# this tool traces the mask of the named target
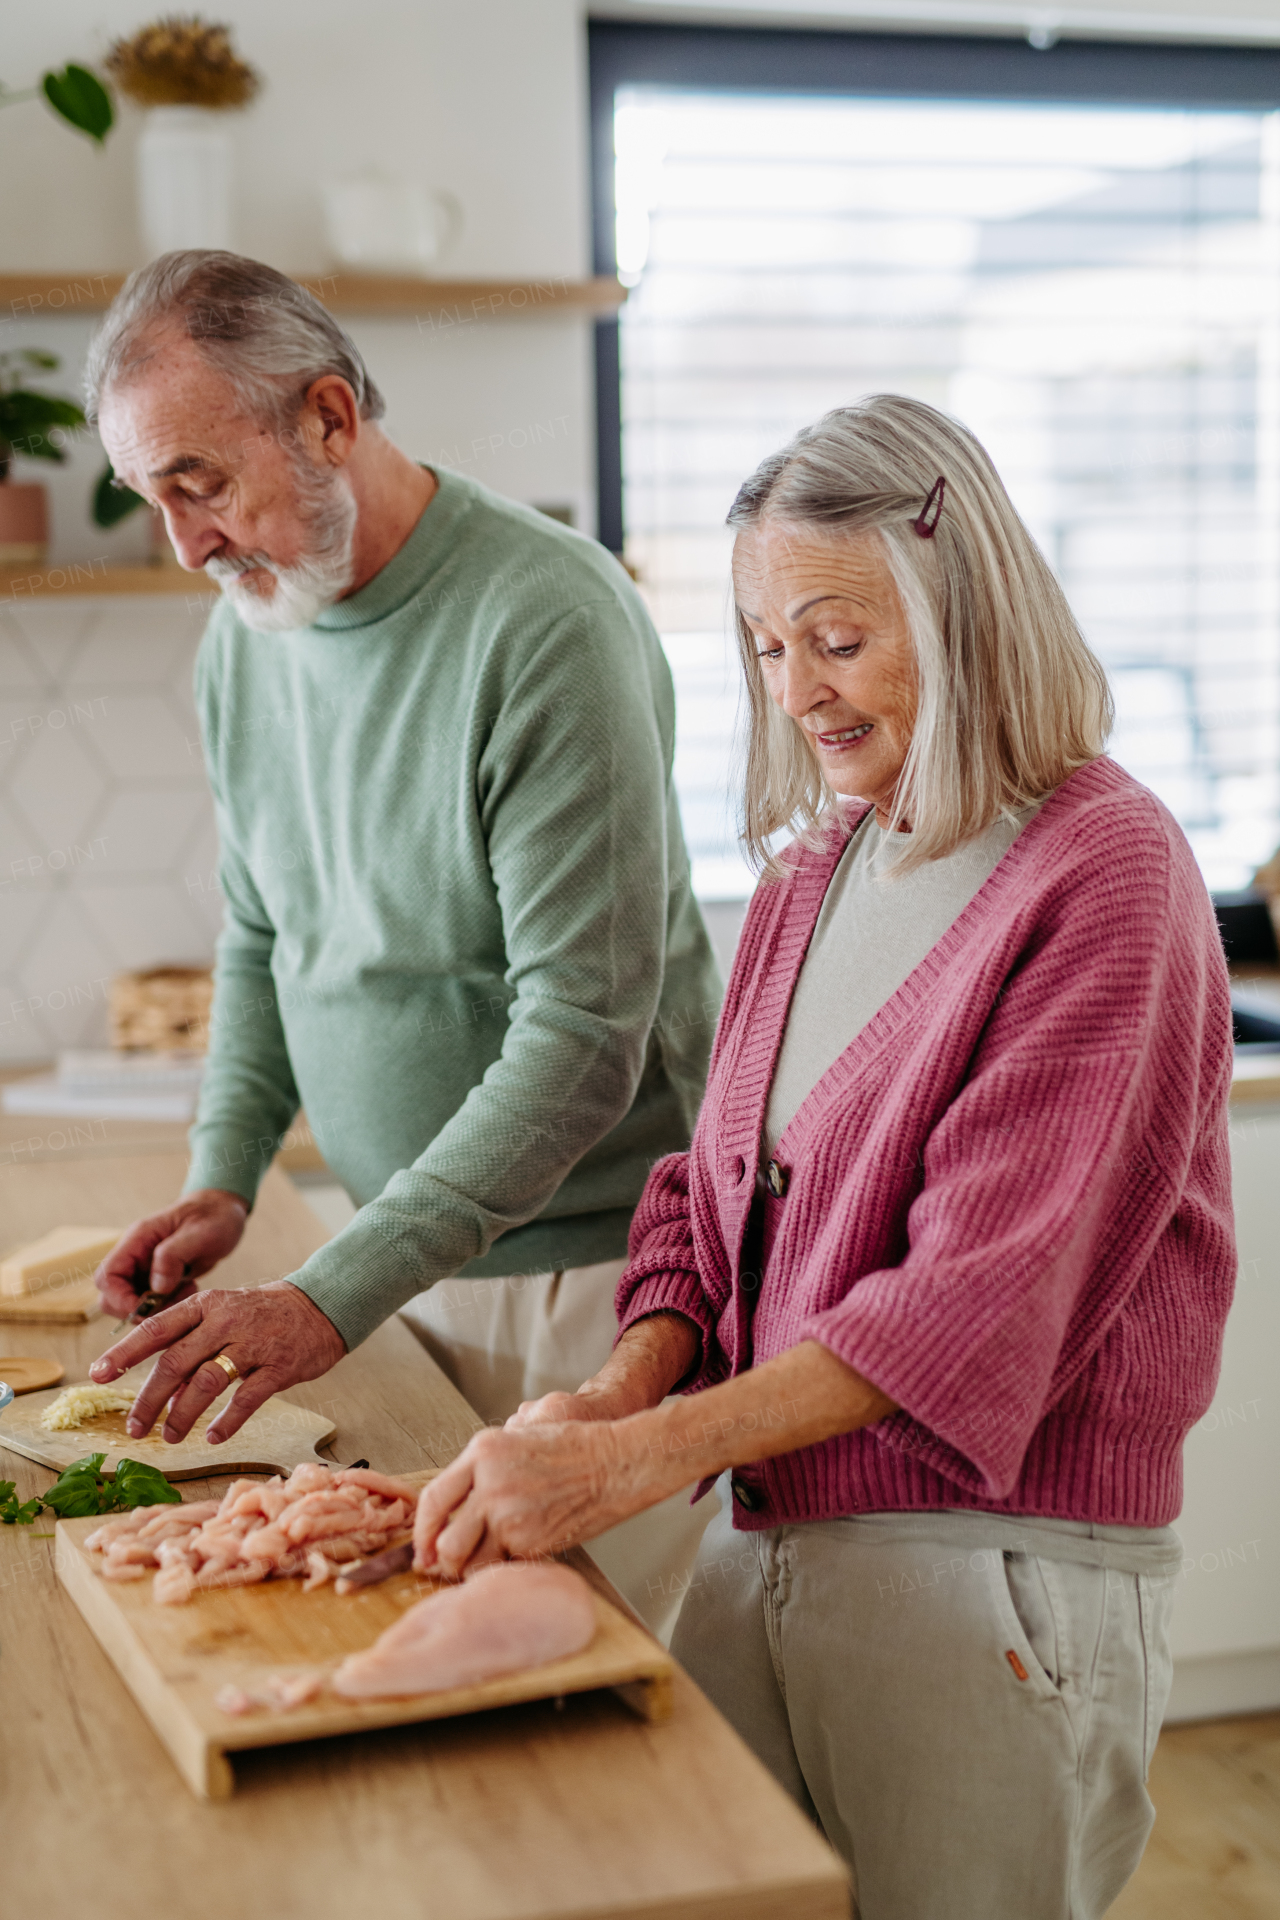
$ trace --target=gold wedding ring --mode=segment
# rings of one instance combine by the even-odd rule
[[[238,1381],[242,1377],[236,1365],[225,1352],[219,1352],[212,1356],[213,1363],[219,1366],[226,1374],[230,1382]]]

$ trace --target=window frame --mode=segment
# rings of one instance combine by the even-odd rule
[[[790,96],[979,100],[1270,111],[1280,108],[1280,49],[1177,42],[1065,39],[1042,51],[1013,37],[649,24],[590,19],[588,25],[593,258],[597,275],[617,274],[614,161],[614,110],[617,91],[631,85]],[[620,556],[625,546],[620,372],[620,319],[615,316],[595,323],[597,539]]]

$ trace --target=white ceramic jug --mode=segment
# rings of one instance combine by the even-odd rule
[[[331,183],[324,193],[326,224],[330,247],[338,264],[359,271],[426,275],[458,238],[462,222],[461,206],[453,196],[371,168],[351,177]]]

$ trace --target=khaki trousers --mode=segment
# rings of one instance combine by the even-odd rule
[[[784,1787],[823,1829],[854,1870],[860,1920],[1098,1920],[1135,1871],[1155,1815],[1144,1783],[1171,1684],[1168,1626],[1176,1573],[1141,1574],[1008,1551],[974,1513],[968,1540],[953,1524],[931,1544],[925,1515],[879,1515],[740,1533],[721,1510],[705,1531],[671,1649]],[[731,1505],[724,1479],[710,1498]]]
[[[442,1281],[402,1309],[404,1320],[481,1418],[490,1424],[501,1425],[522,1403],[553,1391],[574,1391],[606,1361],[616,1337],[615,1290],[626,1261],[621,1259],[548,1274]],[[710,1510],[708,1501],[692,1508],[689,1493],[680,1493],[587,1543],[590,1554],[658,1638],[668,1643]]]

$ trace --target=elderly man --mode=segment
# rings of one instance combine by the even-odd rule
[[[89,353],[88,400],[118,477],[162,510],[178,556],[223,589],[198,656],[196,690],[219,826],[225,904],[208,1060],[185,1192],[170,1209],[134,1224],[98,1273],[106,1308],[130,1315],[147,1287],[175,1302],[95,1364],[99,1382],[159,1352],[128,1426],[144,1433],[170,1398],[163,1436],[178,1441],[232,1377],[240,1383],[209,1435],[225,1441],[271,1393],[322,1373],[399,1308],[486,1419],[502,1420],[524,1399],[579,1384],[608,1354],[629,1220],[653,1161],[687,1144],[703,1088],[719,983],[690,882],[672,783],[673,693],[659,641],[626,575],[599,546],[457,474],[414,465],[377,425],[385,405],[351,340],[309,293],[268,267],[224,252],[167,254],[130,278]],[[194,1288],[237,1244],[263,1174],[302,1102],[329,1163],[360,1208],[349,1226],[288,1279],[246,1292]]]

